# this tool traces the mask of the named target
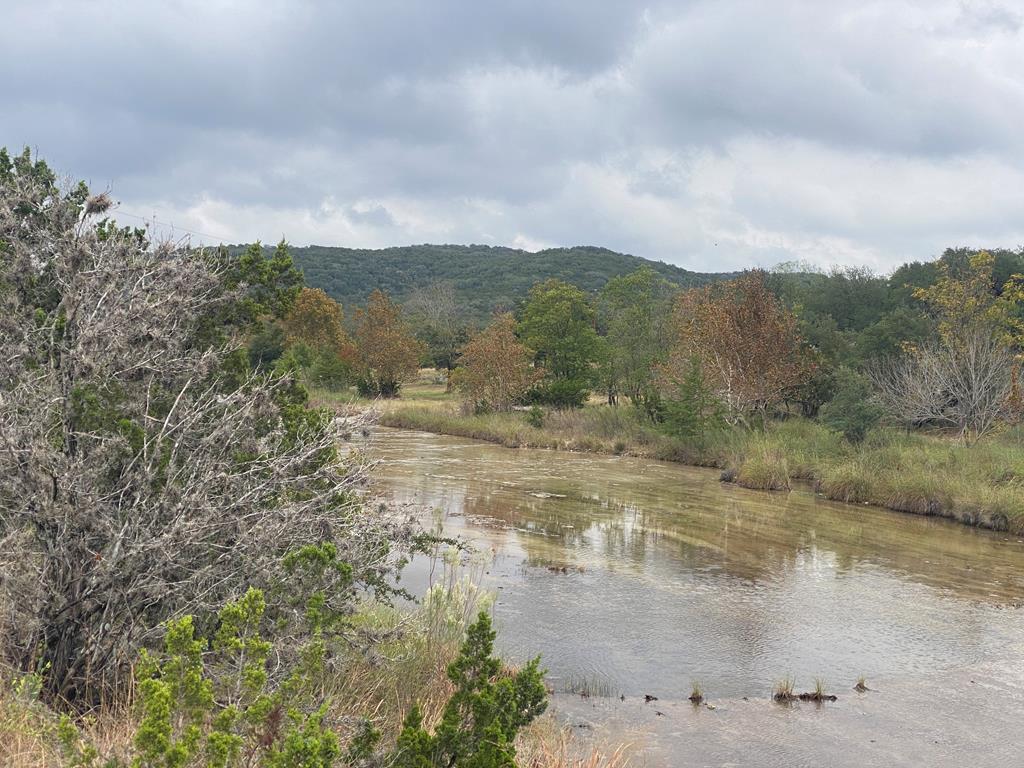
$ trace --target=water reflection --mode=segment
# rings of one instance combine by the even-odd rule
[[[664,700],[685,698],[691,680],[700,678],[716,697],[764,696],[777,678],[792,673],[803,686],[819,675],[846,691],[858,675],[941,686],[942,671],[1016,657],[1024,640],[1022,612],[1012,607],[1024,598],[1024,544],[1013,537],[968,529],[949,522],[824,501],[808,491],[767,495],[720,484],[715,472],[635,459],[507,449],[455,438],[381,429],[375,445],[385,463],[378,486],[398,500],[440,509],[445,531],[466,536],[495,551],[488,584],[499,590],[498,620],[504,652],[525,657],[540,652],[555,678],[593,676],[628,697],[650,692]],[[422,578],[414,562],[408,579]]]

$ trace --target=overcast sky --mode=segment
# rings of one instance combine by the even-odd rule
[[[158,227],[199,232],[198,239],[374,247],[428,242],[479,243],[524,247],[599,245],[700,270],[731,269],[797,259],[823,264],[866,264],[884,271],[905,260],[930,258],[952,245],[1020,246],[1024,236],[1024,2],[807,0],[722,0],[637,3],[612,0],[441,0],[330,2],[185,2],[4,0],[0,145],[31,145],[58,170],[113,190],[126,224],[156,215]]]

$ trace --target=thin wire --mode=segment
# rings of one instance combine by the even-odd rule
[[[142,221],[152,226],[162,226],[170,229],[173,231],[179,231],[194,235],[213,239],[223,243],[228,242],[228,238],[212,234],[180,227],[173,224],[160,222],[156,216],[149,218],[125,212],[118,208],[114,212],[116,216],[125,216]]]

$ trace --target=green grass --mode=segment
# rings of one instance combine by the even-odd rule
[[[735,482],[740,486],[753,489],[778,491],[791,489],[791,478],[787,456],[782,445],[769,434],[754,435],[745,447],[736,473]]]
[[[691,684],[691,692],[688,700],[694,704],[699,704],[703,702],[705,697],[703,686],[699,681],[693,681]]]
[[[529,447],[637,456],[721,468],[724,476],[748,488],[786,491],[796,482],[809,482],[824,497],[839,501],[874,505],[902,512],[947,517],[966,524],[1024,533],[1024,428],[1007,429],[969,448],[945,436],[883,428],[875,430],[864,443],[856,447],[814,421],[798,418],[769,423],[764,430],[733,429],[711,434],[698,443],[667,436],[626,405],[613,407],[593,402],[579,410],[546,412],[542,428],[529,426],[524,412],[463,414],[454,396],[444,393],[442,384],[410,386],[405,397],[377,404],[384,425],[479,439],[511,447]]]

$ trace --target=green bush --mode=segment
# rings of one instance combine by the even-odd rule
[[[876,426],[883,414],[881,406],[875,401],[872,389],[865,377],[850,369],[843,369],[836,375],[836,388],[835,397],[821,408],[820,417],[823,424],[834,431],[840,433],[851,443],[862,443],[870,430]]]
[[[539,406],[534,404],[527,413],[526,419],[528,424],[532,427],[538,429],[543,428],[545,419],[544,411]]]
[[[305,645],[289,672],[279,682],[271,679],[266,668],[274,646],[259,633],[266,609],[263,591],[251,588],[242,598],[223,607],[211,642],[197,634],[192,615],[168,622],[162,654],[141,654],[137,692],[141,716],[133,740],[132,768],[159,768],[259,766],[263,768],[329,768],[343,756],[339,740],[326,721],[329,703],[317,695],[323,671],[324,644],[316,639]],[[123,765],[116,757],[101,763],[98,750],[83,739],[69,717],[63,717],[57,731],[66,758],[72,765],[88,768]],[[349,757],[357,761],[370,753],[377,738],[368,727],[350,746]]]
[[[280,622],[260,590],[253,589],[220,610],[210,639],[203,637],[191,615],[168,622],[161,654],[142,653],[138,668],[137,701],[140,715],[129,754],[104,758],[65,714],[55,729],[65,763],[78,768],[322,768],[387,764],[399,768],[514,768],[516,734],[546,710],[547,700],[538,658],[512,673],[491,655],[495,634],[484,611],[468,629],[458,657],[448,667],[448,677],[455,686],[433,735],[424,728],[418,705],[409,710],[393,749],[379,750],[381,735],[367,720],[350,733],[344,747],[329,718],[332,706],[324,691],[331,624],[335,623],[323,592],[315,589],[300,620],[311,629],[298,647],[271,644],[260,629],[278,630]],[[293,571],[318,576],[342,566],[331,551],[297,553]],[[33,699],[38,693],[38,685],[29,694]]]
[[[502,670],[501,662],[491,656],[495,634],[487,614],[481,611],[476,622],[470,626],[459,656],[448,668],[448,677],[457,687],[444,709],[441,721],[432,735],[424,728],[419,708],[414,706],[406,718],[391,764],[396,768],[515,768],[514,739],[519,730],[545,711],[547,703],[538,657],[514,674]]]
[[[527,398],[530,403],[549,405],[559,409],[580,408],[585,404],[590,394],[589,385],[584,381],[573,379],[556,379],[538,386],[530,392]]]
[[[699,361],[691,360],[684,375],[675,388],[662,402],[660,413],[664,421],[665,430],[674,437],[702,444],[709,433],[724,428],[725,424],[723,407],[706,382]]]

